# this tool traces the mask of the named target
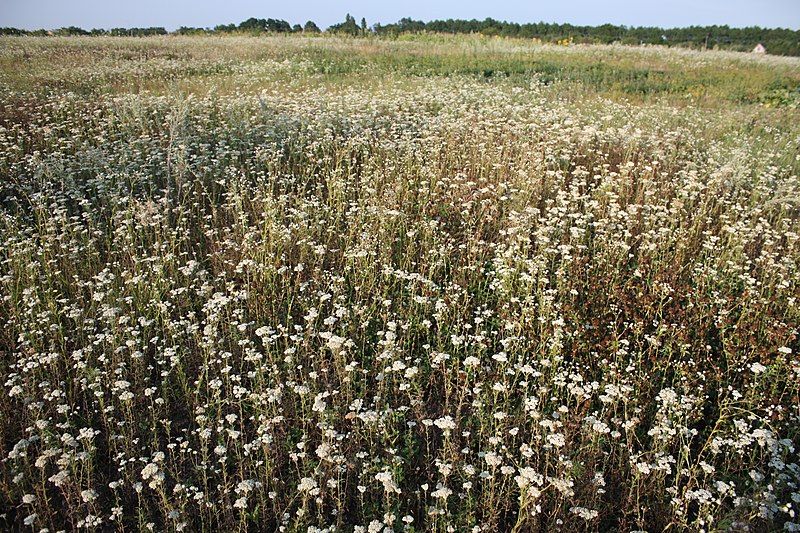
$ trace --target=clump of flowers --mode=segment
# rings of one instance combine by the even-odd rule
[[[780,116],[736,95],[723,106],[708,106],[718,77],[744,84],[797,71],[796,59],[746,58],[731,53],[609,47],[535,48],[558,64],[660,64],[672,74],[716,68],[702,96],[633,92],[635,83],[609,66],[612,88],[601,94],[578,78],[552,84],[523,67],[510,76],[465,75],[461,56],[525,66],[531,45],[511,40],[366,41],[328,37],[232,37],[228,40],[178,38],[154,41],[35,39],[24,42],[37,67],[0,77],[0,313],[4,325],[0,334],[0,525],[4,529],[65,529],[346,531],[637,530],[797,530],[800,500],[798,335],[800,271],[800,117],[789,108]],[[4,40],[0,55],[7,66],[23,56],[22,41]],[[738,70],[760,74],[741,82]]]

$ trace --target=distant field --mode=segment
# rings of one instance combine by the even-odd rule
[[[83,95],[137,92],[173,93],[182,90],[205,93],[212,89],[262,90],[286,80],[303,86],[334,83],[349,87],[369,82],[382,83],[387,76],[410,80],[468,75],[526,85],[534,78],[544,84],[563,82],[577,84],[582,90],[640,101],[665,96],[691,103],[780,103],[797,105],[800,100],[800,63],[798,58],[649,47],[586,45],[565,46],[532,44],[530,40],[438,35],[420,36],[407,35],[394,40],[317,37],[156,37],[139,39],[99,37],[85,38],[0,38],[3,85],[15,90],[73,92]],[[280,67],[273,62],[287,63]]]
[[[800,531],[800,58],[648,47],[535,45],[526,40],[428,35],[393,39],[329,37],[1,37],[0,54],[0,529],[204,531],[749,531]]]

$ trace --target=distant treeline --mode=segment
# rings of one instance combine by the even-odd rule
[[[366,20],[362,18],[360,24],[349,13],[343,22],[331,26],[325,31],[356,36],[374,35],[391,36],[412,33],[477,33],[490,36],[501,36],[536,39],[545,42],[652,44],[698,48],[715,48],[744,51],[750,50],[761,42],[771,54],[800,56],[800,30],[762,28],[758,27],[736,28],[725,26],[694,26],[683,28],[631,27],[608,24],[597,26],[581,26],[541,22],[522,24],[491,19],[475,20],[448,19],[425,22],[404,18],[393,24],[367,26]],[[278,19],[250,18],[238,24],[217,25],[213,28],[181,27],[171,33],[178,34],[249,33],[321,33],[320,28],[310,19],[303,26]],[[169,34],[163,27],[98,29],[86,30],[76,27],[68,27],[51,31],[43,30],[30,31],[13,28],[0,28],[0,34],[13,35],[100,35],[133,36],[164,35]]]
[[[72,26],[51,30],[25,30],[14,28],[0,28],[0,35],[19,35],[42,36],[52,35],[69,36],[98,36],[102,35],[119,36],[137,36],[168,35],[169,33],[165,28],[161,27],[96,29],[86,30],[79,27]]]
[[[781,55],[800,55],[800,32],[787,29],[770,29],[757,27],[733,28],[726,26],[694,26],[683,28],[631,27],[608,24],[597,26],[581,26],[541,22],[523,24],[500,21],[489,18],[482,20],[437,20],[426,22],[404,18],[394,24],[383,25],[375,24],[374,31],[379,34],[397,35],[404,33],[432,32],[441,33],[475,33],[524,38],[533,38],[548,42],[555,42],[567,40],[577,43],[663,44],[669,46],[680,46],[696,48],[715,48],[745,51],[750,51],[759,43],[763,44],[769,53]]]

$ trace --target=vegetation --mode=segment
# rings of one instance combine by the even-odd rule
[[[432,32],[445,33],[476,33],[514,37],[533,38],[548,42],[558,42],[566,39],[578,43],[597,43],[606,44],[617,43],[637,45],[644,44],[654,44],[695,48],[715,48],[750,52],[759,42],[763,44],[771,54],[800,56],[800,30],[780,29],[767,29],[758,27],[732,28],[725,26],[694,26],[686,28],[630,27],[607,24],[596,26],[578,26],[569,24],[541,23],[522,24],[499,21],[489,18],[482,21],[474,20],[437,20],[426,22],[405,18],[396,23],[375,27],[376,33],[396,35],[406,33]]]
[[[800,494],[800,173],[800,59],[726,52],[610,45],[562,46],[478,35],[406,34],[390,39],[286,34],[280,36],[0,37],[0,269],[0,528],[6,530],[313,531],[797,531]]]
[[[519,23],[500,21],[490,18],[482,20],[462,20],[456,19],[425,21],[404,18],[393,24],[376,24],[370,29],[363,17],[359,25],[353,16],[347,13],[344,22],[330,26],[327,31],[354,36],[378,35],[385,36],[426,33],[473,34],[533,39],[543,42],[558,43],[654,45],[675,46],[699,49],[719,49],[750,52],[760,42],[770,54],[800,56],[800,30],[752,27],[732,28],[725,25],[695,26],[685,28],[631,27],[608,24],[597,26],[583,26],[553,23]],[[220,33],[279,33],[320,32],[319,28],[310,20],[303,26],[278,19],[263,19],[251,18],[239,24],[218,25],[213,28],[180,27],[174,33],[182,35]],[[164,28],[119,28],[108,31],[99,29],[89,31],[73,27],[53,31],[57,35],[123,35],[140,36],[166,34]],[[13,28],[0,28],[0,35],[46,35],[46,30],[29,31]]]

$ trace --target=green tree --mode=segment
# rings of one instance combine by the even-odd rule
[[[359,34],[360,30],[355,18],[348,13],[343,23],[335,24],[329,27],[327,31],[334,33],[341,33],[356,36]]]

